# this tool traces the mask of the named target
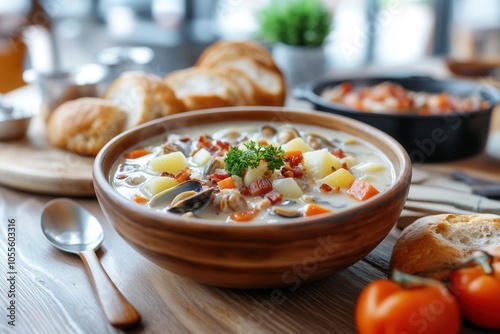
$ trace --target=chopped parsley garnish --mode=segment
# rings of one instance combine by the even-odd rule
[[[253,141],[242,144],[247,148],[243,150],[236,146],[234,146],[228,151],[224,160],[225,164],[225,169],[232,175],[243,176],[244,171],[249,168],[255,168],[259,166],[260,161],[264,160],[267,164],[267,168],[271,171],[278,169],[285,164],[285,157],[283,149],[272,145],[266,146],[261,143],[257,143]]]

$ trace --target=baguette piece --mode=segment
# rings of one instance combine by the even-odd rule
[[[228,55],[220,58],[218,62],[211,65],[211,68],[226,70],[227,69],[235,69],[244,73],[251,81],[255,89],[255,100],[258,105],[279,106],[283,106],[285,101],[286,91],[286,85],[283,76],[279,70],[270,68],[256,62],[253,58],[246,56],[237,57]]]
[[[245,73],[240,70],[233,68],[226,68],[222,69],[212,69],[220,73],[239,87],[240,90],[245,99],[244,104],[247,105],[257,105],[256,101],[258,98],[255,86]]]
[[[151,120],[184,111],[186,106],[177,98],[173,90],[163,82],[162,78],[155,75],[137,71],[130,71],[122,74],[109,86],[104,95],[105,98],[115,104],[121,109],[128,112],[127,129]]]
[[[237,106],[246,105],[245,97],[239,86],[229,79],[226,75],[219,71],[214,71],[209,69],[197,68],[193,68],[176,71],[166,76],[164,80],[174,90],[176,95],[184,104],[187,110],[194,110],[220,107]]]
[[[254,61],[271,69],[278,70],[278,68],[269,52],[263,47],[257,43],[252,41],[219,41],[208,47],[200,56],[195,66],[202,67],[211,67],[220,62],[222,58],[231,57],[251,57]]]
[[[448,214],[440,214],[421,218],[405,228],[396,243],[392,255],[390,265],[390,272],[395,268],[407,273],[439,279],[446,279],[454,266],[464,259],[472,255],[475,251],[489,247],[500,247],[500,216],[489,214],[459,215]]]
[[[80,154],[95,156],[104,145],[112,138],[124,130],[126,124],[127,114],[109,101],[99,98],[80,98],[75,100],[63,103],[52,114],[48,122],[47,134],[49,140],[54,146]]]

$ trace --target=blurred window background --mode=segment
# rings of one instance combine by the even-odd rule
[[[58,67],[65,69],[94,61],[97,53],[104,48],[112,46],[147,46],[152,48],[157,56],[149,69],[161,75],[176,69],[191,66],[204,48],[217,39],[254,38],[259,28],[257,17],[259,11],[270,0],[39,0],[0,0],[0,62],[6,63],[6,44],[12,45],[13,20],[28,13],[33,3],[40,3],[52,21],[52,31],[56,44]],[[496,0],[323,0],[334,12],[333,28],[325,46],[330,69],[356,69],[370,64],[383,65],[401,65],[414,63],[426,57],[443,56],[466,58],[478,56],[497,56],[500,52],[500,1]],[[28,57],[25,66],[29,67],[38,54]]]

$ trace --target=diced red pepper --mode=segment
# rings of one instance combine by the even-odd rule
[[[272,184],[270,180],[266,178],[262,178],[264,179],[259,179],[251,183],[248,188],[250,195],[253,196],[263,195],[267,193],[273,189],[273,188]]]
[[[347,191],[347,193],[359,200],[366,200],[370,198],[379,193],[379,192],[375,187],[368,183],[362,180],[358,179],[356,179],[351,186]]]
[[[243,186],[240,192],[243,196],[250,196],[250,192],[248,187],[244,186]]]
[[[264,195],[264,198],[267,198],[271,203],[273,205],[277,204],[277,203],[282,201],[284,195],[275,190],[272,190]]]

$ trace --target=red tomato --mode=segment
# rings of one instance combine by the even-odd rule
[[[500,329],[500,262],[496,262],[491,265],[493,271],[490,275],[486,273],[482,266],[479,265],[467,268],[457,269],[452,272],[449,279],[450,289],[454,292],[461,307],[464,317],[478,326],[491,329]]]
[[[461,325],[460,309],[456,300],[441,283],[436,281],[436,285],[423,285],[418,287],[404,288],[394,281],[388,280],[378,280],[368,285],[359,297],[356,308],[356,325],[360,334],[390,334],[394,333],[421,334],[435,333],[440,334],[450,334],[459,332]]]

